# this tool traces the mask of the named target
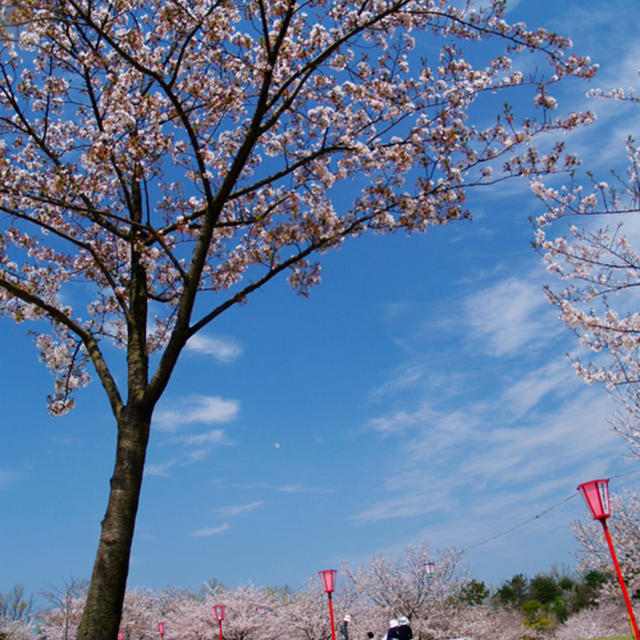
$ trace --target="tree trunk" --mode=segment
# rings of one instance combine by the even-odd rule
[[[86,602],[77,636],[77,640],[116,640],[119,626],[128,573],[130,555],[142,480],[152,412],[149,408],[126,406],[118,420],[118,435],[115,468],[110,483],[110,491],[107,509],[102,523],[101,534]]]

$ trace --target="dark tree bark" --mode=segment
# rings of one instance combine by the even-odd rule
[[[118,630],[128,574],[129,560],[138,506],[150,427],[150,411],[144,407],[125,407],[118,422],[118,434],[115,467],[110,483],[110,490],[107,510],[101,526],[101,533],[85,607],[77,638],[81,640],[97,640],[103,638],[116,638]]]

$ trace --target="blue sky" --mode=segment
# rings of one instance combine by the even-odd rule
[[[598,477],[612,477],[611,490],[626,486],[640,491],[640,473],[614,478],[639,468],[623,441],[607,428],[613,407],[602,389],[585,387],[575,376],[565,355],[578,347],[544,299],[542,285],[553,282],[529,244],[533,235],[527,217],[540,211],[526,184],[511,184],[473,195],[474,222],[433,230],[422,236],[371,237],[346,243],[340,251],[325,255],[322,285],[307,299],[295,297],[284,281],[273,283],[243,307],[232,310],[190,344],[155,415],[128,585],[195,587],[213,576],[226,584],[301,584],[319,570],[363,562],[374,553],[397,553],[411,542],[426,542],[432,549],[469,548],[466,561],[470,574],[495,586],[520,571],[528,574],[574,563],[575,544],[570,524],[586,511],[575,490],[578,483]],[[115,440],[113,420],[101,389],[95,384],[79,396],[77,409],[63,418],[49,418],[44,404],[52,379],[39,363],[26,327],[3,322],[0,338],[3,427],[0,431],[0,592],[22,582],[30,592],[62,585],[65,581],[90,575],[106,500]],[[573,39],[577,53],[590,55],[601,67],[593,88],[637,85],[640,47],[636,23],[638,2],[582,0],[557,3],[523,0],[512,4],[508,19],[555,30]],[[598,123],[571,137],[568,144],[604,173],[623,158],[625,136],[637,130],[637,112],[624,105],[587,100],[585,84],[568,83],[566,93],[555,92],[563,109],[590,107],[598,113]],[[483,544],[478,544],[532,518],[532,522]]]

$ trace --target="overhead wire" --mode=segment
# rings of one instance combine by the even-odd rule
[[[511,527],[486,538],[485,538],[474,544],[464,548],[465,551],[469,551],[476,548],[484,545],[492,541],[509,534],[518,529],[540,518],[550,512],[572,500],[578,496],[578,493],[574,493],[535,515]],[[638,469],[610,476],[609,479],[615,479],[635,474],[640,472],[640,468]]]
[[[623,477],[634,474],[639,473],[640,473],[640,469],[635,469],[637,470],[628,471],[611,477],[610,479],[613,479]]]
[[[510,533],[517,529],[522,527],[537,519],[571,500],[575,498],[579,494],[573,494],[532,517],[513,526],[503,531],[484,539],[477,543],[470,546],[466,547],[466,551],[471,550]]]

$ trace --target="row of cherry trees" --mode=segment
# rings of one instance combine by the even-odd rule
[[[598,545],[599,531],[591,532],[591,524],[579,524],[575,527],[583,558],[582,571],[602,572],[604,578],[596,603],[576,609],[563,623],[554,611],[558,598],[541,596],[543,583],[553,582],[556,586],[571,581],[567,576],[540,574],[530,581],[523,576],[516,576],[490,597],[484,585],[468,578],[460,550],[448,549],[434,556],[425,545],[408,547],[403,554],[392,556],[375,556],[367,564],[354,568],[347,565],[341,568],[334,601],[337,620],[348,612],[352,619],[350,634],[353,640],[364,640],[369,630],[379,639],[386,630],[390,617],[409,616],[415,640],[434,640],[442,638],[467,636],[479,640],[515,640],[521,638],[552,638],[564,640],[627,634],[626,613],[613,583],[607,582],[606,575],[610,562],[602,545]],[[286,587],[258,587],[251,585],[230,588],[211,580],[199,593],[169,588],[162,591],[137,589],[126,592],[120,629],[124,640],[159,640],[158,621],[165,622],[165,640],[217,640],[219,628],[213,612],[214,605],[225,603],[224,640],[331,640],[326,598],[321,580],[315,576],[300,590],[294,591]],[[0,639],[5,640],[71,640],[76,637],[86,597],[86,583],[73,583],[59,592],[46,594],[52,606],[36,616],[0,619]],[[612,518],[611,529],[620,553],[622,567],[633,590],[640,586],[637,558],[638,536],[636,529],[640,519],[640,496],[626,492],[613,498],[617,515]],[[505,592],[521,583],[529,588],[511,598]],[[433,562],[433,573],[428,568],[428,562]],[[576,589],[575,583],[564,590]]]
[[[472,634],[478,640],[488,639],[506,640],[522,635],[521,616],[516,609],[483,605],[471,607],[458,596],[469,581],[462,564],[462,553],[452,549],[433,556],[426,546],[410,547],[400,556],[376,556],[366,565],[353,569],[347,566],[339,570],[339,586],[333,598],[337,619],[348,613],[352,616],[351,638],[363,640],[369,630],[379,639],[387,629],[389,619],[403,615],[410,617],[415,639],[426,640]],[[128,591],[125,598],[120,629],[125,640],[145,640],[158,637],[158,621],[165,622],[165,640],[215,640],[218,636],[218,624],[213,614],[213,605],[225,603],[226,611],[223,630],[225,640],[331,640],[326,596],[320,578],[310,579],[303,589],[295,591],[286,588],[245,586],[229,589],[217,583],[197,594],[184,590],[169,589],[164,591],[136,590]],[[7,640],[70,640],[76,636],[87,592],[74,586],[56,599],[55,606],[29,622],[14,623],[2,630]],[[430,576],[426,562],[434,560],[435,568]]]
[[[223,629],[225,640],[277,640],[284,638],[307,640],[331,640],[324,595],[307,589],[294,593],[287,593],[277,589],[247,586],[204,595],[196,595],[183,591],[156,592],[145,590],[127,591],[122,620],[123,639],[128,640],[159,640],[158,620],[165,621],[165,640],[217,640],[218,626],[213,614],[213,606],[222,601],[228,606]],[[628,629],[624,607],[610,601],[577,612],[561,625],[550,624],[545,629],[527,626],[527,616],[516,606],[497,606],[494,602],[471,606],[454,599],[447,599],[428,612],[424,611],[412,619],[414,637],[428,640],[458,636],[471,637],[475,640],[514,640],[524,637],[543,637],[558,640],[568,640],[627,635]],[[50,610],[37,621],[9,620],[0,622],[0,637],[4,640],[70,640],[74,638],[84,604],[84,598],[73,598],[68,608]],[[356,640],[364,640],[367,630],[371,630],[380,638],[389,621],[378,608],[352,603],[348,610],[340,600],[339,611],[352,611],[352,637]]]

